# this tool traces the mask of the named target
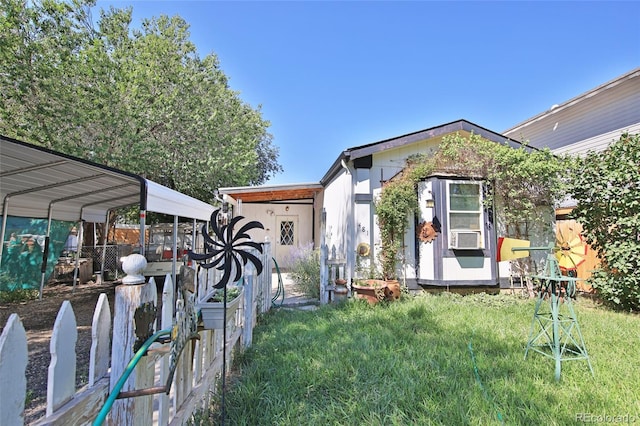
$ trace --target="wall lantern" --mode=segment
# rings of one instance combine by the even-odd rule
[[[428,208],[435,208],[435,202],[432,191],[427,191],[427,194],[425,200],[425,207]]]

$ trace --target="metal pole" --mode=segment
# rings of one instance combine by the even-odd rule
[[[110,210],[107,210],[106,214],[105,223],[105,231],[103,237],[103,244],[101,258],[101,275],[104,279],[105,275],[104,274],[104,268],[106,256],[107,234],[108,234],[109,222]]]
[[[80,220],[77,225],[80,229],[77,231],[78,235],[76,249],[75,264],[73,280],[73,288],[72,293],[75,292],[75,286],[77,278],[78,278],[80,261],[80,257],[82,250],[83,230],[84,224],[84,220]]]

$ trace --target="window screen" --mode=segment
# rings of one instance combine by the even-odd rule
[[[480,185],[476,183],[449,183],[449,226],[451,230],[467,230],[482,231],[481,222],[482,211],[480,193]]]

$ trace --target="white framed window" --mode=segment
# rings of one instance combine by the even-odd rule
[[[447,190],[447,213],[448,217],[449,245],[449,249],[484,249],[484,213],[482,195],[482,187],[480,182],[468,181],[456,181],[450,180],[446,182]]]

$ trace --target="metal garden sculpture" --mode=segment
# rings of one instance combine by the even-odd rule
[[[252,221],[242,226],[234,236],[233,232],[235,225],[242,220],[244,216],[236,216],[226,225],[219,228],[217,220],[219,209],[211,213],[211,226],[215,239],[207,233],[206,224],[201,228],[205,243],[205,253],[200,253],[189,252],[190,259],[197,261],[202,268],[209,269],[214,267],[223,272],[223,276],[213,287],[219,289],[226,288],[233,270],[235,269],[234,283],[242,277],[242,269],[249,261],[255,266],[258,274],[262,273],[262,263],[259,258],[246,250],[252,247],[262,253],[262,244],[251,241],[247,232],[254,228],[265,229],[260,222]]]
[[[227,341],[226,330],[226,322],[227,286],[234,271],[236,271],[232,282],[236,282],[241,279],[244,266],[249,262],[253,264],[258,274],[262,272],[263,267],[260,259],[249,251],[252,247],[262,254],[263,248],[261,243],[251,241],[248,231],[252,229],[265,229],[260,222],[254,221],[249,222],[240,227],[234,235],[234,228],[244,217],[239,215],[231,219],[228,223],[219,228],[218,215],[220,210],[216,209],[211,215],[210,222],[213,236],[209,235],[206,224],[202,228],[202,233],[204,240],[204,253],[188,252],[189,259],[197,261],[200,266],[206,269],[215,268],[223,273],[221,278],[213,287],[217,289],[223,289],[224,316],[223,323],[223,351],[222,378],[221,423],[225,423],[226,361],[226,345]]]
[[[525,351],[525,360],[530,350],[555,360],[555,379],[560,380],[561,362],[571,360],[586,360],[590,371],[594,375],[590,360],[572,303],[576,293],[576,284],[581,278],[567,276],[562,274],[562,268],[567,272],[571,268],[575,269],[582,259],[586,249],[580,239],[557,246],[551,245],[544,247],[530,247],[530,241],[500,237],[498,243],[498,261],[505,261],[529,256],[529,251],[540,250],[548,252],[543,275],[529,275],[530,278],[539,282],[536,304],[528,341]],[[548,299],[549,307],[544,307],[543,302]]]

